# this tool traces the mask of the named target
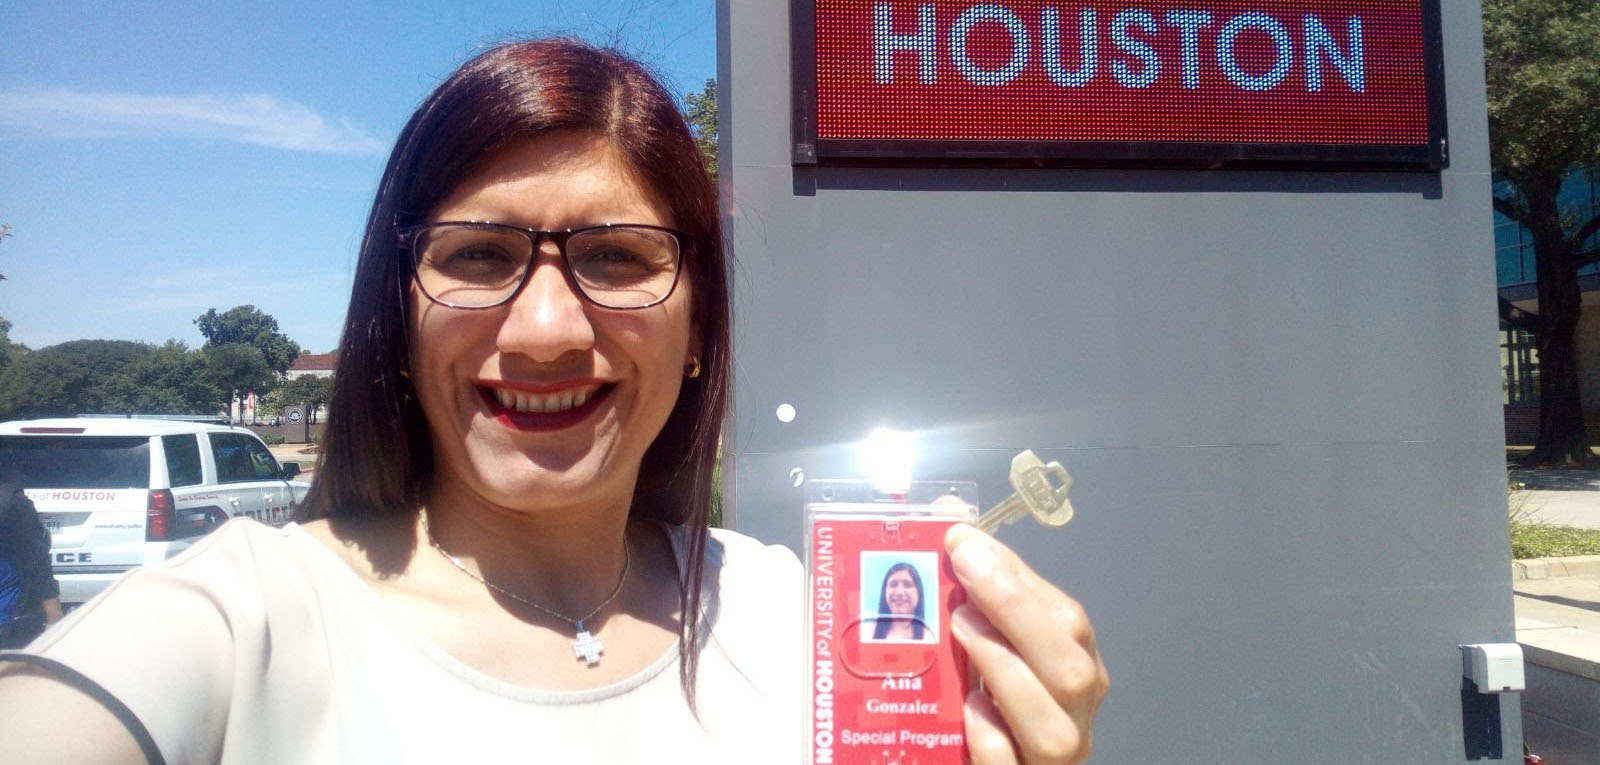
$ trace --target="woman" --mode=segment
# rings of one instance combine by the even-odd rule
[[[0,676],[0,739],[18,761],[463,761],[483,757],[562,761],[790,762],[802,757],[802,577],[794,555],[727,532],[707,533],[705,519],[730,370],[728,299],[715,194],[672,98],[634,61],[568,39],[501,45],[462,66],[424,102],[398,138],[368,223],[333,389],[325,454],[309,502],[311,521],[278,529],[232,522],[166,566],[134,573],[37,642]],[[976,761],[1083,758],[1105,680],[1087,621],[1077,606],[986,537],[964,526],[947,540],[974,607],[956,612],[954,627],[992,693],[968,701],[968,734]],[[38,737],[72,719],[72,736]]]
[[[915,566],[907,561],[895,564],[886,572],[880,594],[877,619],[873,634],[873,640],[900,642],[924,642],[924,598],[921,578]]]

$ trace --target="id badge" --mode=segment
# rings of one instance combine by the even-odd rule
[[[966,599],[956,579],[942,541],[949,526],[976,518],[976,486],[968,482],[916,483],[905,497],[885,497],[863,482],[809,481],[805,520],[807,530],[810,727],[808,750],[812,765],[927,765],[964,762],[965,747],[963,707],[970,683],[966,656],[952,638],[950,612]]]

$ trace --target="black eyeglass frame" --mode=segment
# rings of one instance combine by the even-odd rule
[[[534,270],[534,262],[538,257],[540,244],[547,239],[556,245],[567,276],[576,288],[577,294],[588,303],[606,310],[629,311],[653,307],[666,301],[674,292],[683,272],[685,241],[689,240],[689,234],[668,227],[636,223],[607,223],[556,230],[542,230],[489,221],[439,221],[396,228],[399,248],[409,252],[413,278],[422,294],[435,304],[460,310],[484,310],[501,307],[512,301],[526,286]],[[430,294],[418,276],[420,254],[415,247],[418,236],[429,229],[443,226],[459,226],[495,230],[514,231],[528,238],[531,244],[529,262],[516,286],[500,301],[484,306],[457,305]],[[668,234],[675,243],[673,281],[659,298],[641,305],[622,307],[607,305],[595,299],[575,274],[568,256],[567,243],[575,235],[612,228],[647,229]]]

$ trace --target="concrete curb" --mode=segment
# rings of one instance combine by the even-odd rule
[[[1518,560],[1512,562],[1512,580],[1543,579],[1570,576],[1592,577],[1600,578],[1600,555],[1547,558]]]

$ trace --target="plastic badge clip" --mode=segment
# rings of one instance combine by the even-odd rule
[[[1026,450],[1013,457],[1009,475],[1009,480],[1015,492],[997,505],[980,515],[974,523],[977,528],[991,534],[1001,526],[1012,523],[1030,513],[1041,525],[1052,527],[1063,526],[1073,518],[1074,510],[1067,496],[1073,481],[1065,468],[1056,460],[1045,464],[1032,450]],[[1051,477],[1057,480],[1052,485]]]

